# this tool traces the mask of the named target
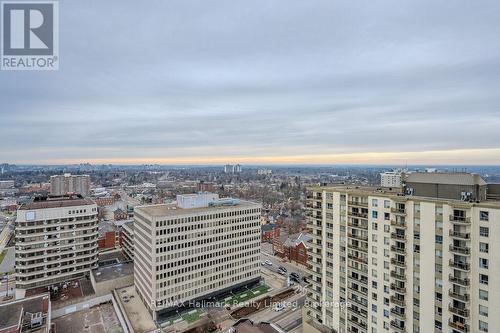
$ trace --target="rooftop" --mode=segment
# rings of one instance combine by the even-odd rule
[[[443,184],[464,185],[478,185],[483,186],[488,184],[478,174],[461,172],[448,173],[440,172],[417,172],[408,174],[406,182],[419,183]]]
[[[254,208],[259,205],[253,202],[241,200],[238,204],[232,205],[224,205],[212,206],[197,208],[190,208],[184,209],[172,204],[164,204],[156,205],[140,206],[135,208],[136,212],[145,214],[154,217],[172,216],[181,215],[193,214],[207,212],[211,212],[222,211],[233,208],[239,208],[237,209],[248,208]]]
[[[124,263],[120,263],[112,265],[102,267],[98,267],[98,268],[92,271],[96,282],[97,283],[105,281],[114,280],[126,276],[133,275],[134,271],[134,266],[133,262],[126,262]]]
[[[20,206],[19,210],[31,210],[52,208],[69,207],[76,206],[95,205],[95,202],[88,198],[83,198],[80,196],[59,196],[57,197],[36,197],[32,202],[25,203]]]
[[[0,305],[0,330],[5,330],[5,328],[23,326],[26,321],[26,325],[31,323],[31,314],[41,313],[44,319],[43,324],[38,328],[41,329],[46,326],[46,320],[49,309],[50,300],[49,298],[49,294],[45,293],[43,294],[6,303]]]

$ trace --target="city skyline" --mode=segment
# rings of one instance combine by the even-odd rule
[[[141,6],[136,2],[64,3],[60,5],[60,69],[52,72],[4,72],[0,75],[1,121],[2,161],[21,164],[45,163],[50,164],[87,162],[106,163],[218,164],[228,162],[272,164],[477,164],[500,165],[498,96],[500,47],[497,42],[500,26],[495,14],[500,8],[494,1],[481,6],[463,1],[458,4],[411,0],[403,9],[394,2],[361,5],[322,1],[304,3],[258,2],[237,4],[227,1],[211,2],[155,2],[155,6]]]

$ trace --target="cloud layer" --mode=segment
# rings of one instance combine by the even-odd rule
[[[445,152],[435,162],[448,163],[447,154],[456,155],[465,164],[500,163],[500,157],[493,152],[500,148],[500,20],[500,4],[496,1],[375,1],[360,3],[333,1],[264,0],[250,1],[91,1],[60,2],[60,70],[56,72],[0,72],[1,159],[7,162],[28,163],[52,163],[84,161],[143,162],[212,161],[247,158],[254,162],[293,161],[298,157],[320,163],[348,162],[338,156],[361,156],[369,162],[369,153],[380,153],[380,163],[392,161],[387,154],[416,152],[413,163],[425,159],[430,151]]]

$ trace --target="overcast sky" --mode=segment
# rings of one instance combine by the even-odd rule
[[[21,163],[71,163],[76,162],[149,163],[417,163],[500,164],[500,1],[306,1],[302,0],[202,1],[60,1],[60,70],[51,72],[0,72],[0,162]]]

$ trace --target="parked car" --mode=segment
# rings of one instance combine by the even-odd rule
[[[290,276],[298,280],[299,278],[300,280],[300,277],[298,273],[294,272],[293,272],[289,274],[291,275]]]
[[[287,272],[287,269],[285,267],[281,266],[278,268],[278,269],[284,272]]]
[[[285,309],[285,306],[281,303],[277,303],[274,307],[274,311],[279,312]]]
[[[287,273],[283,272],[285,271],[279,270],[276,272],[281,275],[285,275]]]
[[[300,282],[299,278],[298,278],[294,276],[290,275],[290,280],[296,282],[296,283],[300,283]]]
[[[265,264],[271,266],[273,265],[271,261],[269,260],[265,260]]]

